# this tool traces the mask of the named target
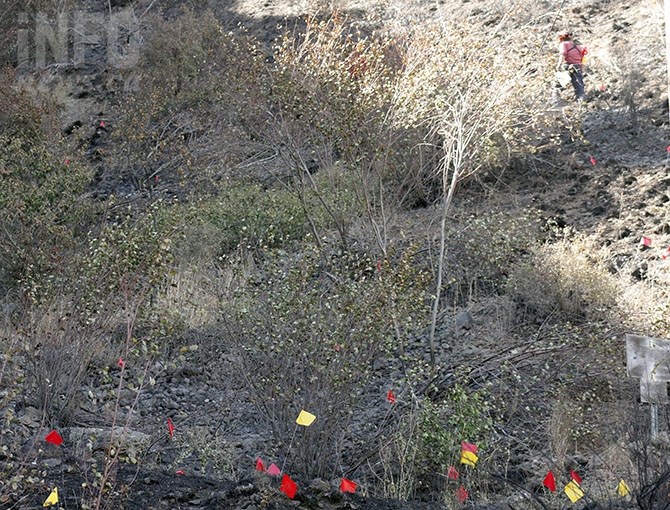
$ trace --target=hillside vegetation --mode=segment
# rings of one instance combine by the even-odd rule
[[[640,380],[626,376],[625,333],[667,338],[670,333],[670,192],[667,88],[661,2],[488,0],[421,2],[168,1],[0,1],[0,279],[0,410],[0,507],[38,508],[57,486],[60,508],[313,508],[340,509],[444,508],[559,509],[571,504],[562,488],[579,475],[580,508],[669,509],[669,416],[661,404],[658,437],[650,430],[649,405],[640,403]],[[569,28],[588,46],[587,103],[574,103],[570,89],[553,102],[556,31]],[[476,466],[461,464],[462,442],[478,445]],[[317,417],[309,427],[295,423],[303,409]],[[342,478],[356,482],[355,494],[338,490]],[[542,483],[550,470],[557,480],[555,493]],[[296,496],[286,495],[286,476],[298,484]],[[54,429],[64,438],[58,446],[44,437]],[[624,479],[630,494],[616,493]]]

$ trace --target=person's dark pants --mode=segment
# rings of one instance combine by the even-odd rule
[[[577,100],[583,100],[586,98],[585,91],[584,80],[583,76],[582,65],[576,64],[571,64],[569,68],[570,75],[575,94]]]

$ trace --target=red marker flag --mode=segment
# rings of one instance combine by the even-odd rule
[[[61,435],[55,430],[53,430],[45,436],[45,441],[54,445],[59,446],[63,443],[63,439]]]
[[[281,472],[281,471],[278,466],[275,465],[277,464],[271,463],[267,470],[267,473],[272,476],[278,476]]]
[[[595,157],[593,156],[589,156],[589,161],[594,167],[597,163],[597,161]]]
[[[174,437],[175,427],[171,419],[168,416],[167,421],[168,432],[171,439]]]
[[[543,485],[551,491],[552,493],[556,491],[556,483],[554,475],[552,471],[549,471],[545,477],[543,481]]]
[[[180,475],[184,475],[185,473],[185,471],[183,470],[177,470],[176,469],[175,474]]]
[[[396,402],[396,398],[393,391],[389,389],[386,397],[387,401],[391,403],[391,404],[395,404]]]
[[[449,466],[449,467],[447,471],[447,478],[454,480],[457,480],[459,477],[459,473],[457,469],[453,466]]]
[[[570,476],[573,481],[579,485],[582,481],[582,479],[576,471],[572,470],[570,472]]]
[[[668,247],[666,251],[662,256],[663,261],[664,260],[667,259],[670,255],[670,247]]]
[[[468,491],[461,485],[457,490],[456,493],[456,497],[459,502],[459,503],[463,504],[468,499],[469,495]]]
[[[666,148],[666,152],[670,153],[670,146],[669,144]]]
[[[357,484],[353,481],[344,478],[341,479],[340,487],[340,491],[343,493],[355,493],[357,486]]]
[[[117,360],[117,365],[122,369],[124,368],[125,364],[125,363],[122,357],[119,357],[118,362]]]
[[[297,492],[297,484],[291,479],[289,475],[285,474],[284,475],[281,482],[280,491],[284,493],[290,499],[294,499]]]
[[[255,466],[256,471],[263,472],[265,471],[265,467],[263,462],[261,458],[259,458],[261,457],[257,458]]]

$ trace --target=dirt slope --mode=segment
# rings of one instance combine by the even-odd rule
[[[566,1],[558,13],[553,2],[546,2],[546,16],[537,22],[537,30],[547,35],[546,44],[538,51],[542,58],[554,59],[552,30],[569,26],[589,48],[588,104],[579,107],[567,99],[559,108],[547,108],[545,121],[548,126],[568,126],[567,131],[578,134],[539,157],[537,164],[501,174],[494,193],[486,197],[487,205],[504,203],[538,208],[561,223],[593,236],[611,252],[611,270],[639,280],[652,276],[661,286],[670,283],[670,261],[662,257],[670,243],[670,182],[666,76],[661,2]],[[336,481],[313,481],[292,503],[276,492],[277,482],[252,471],[253,462],[270,442],[270,434],[255,421],[243,388],[229,386],[233,364],[225,352],[185,352],[177,365],[156,366],[156,386],[144,396],[137,430],[148,435],[152,447],[138,467],[123,467],[117,475],[120,482],[133,484],[125,509],[205,509],[306,508],[375,510],[441,508],[440,503],[404,503],[338,494]],[[60,95],[67,109],[61,122],[65,128],[79,122],[86,128],[79,134],[95,147],[105,139],[96,127],[107,110],[106,98],[113,79],[94,61],[88,67],[72,73],[43,78],[42,85]],[[370,10],[404,23],[426,17],[450,19],[461,15],[482,24],[502,13],[501,3],[478,0],[450,3],[394,0],[387,2],[329,2],[360,17]],[[242,21],[258,34],[272,33],[283,17],[295,17],[314,7],[306,1],[240,0],[232,2],[208,2],[232,23]],[[72,455],[46,448],[40,466],[61,469],[64,508],[75,508],[81,481]],[[445,347],[445,356],[498,355],[487,334],[488,323],[478,322],[468,336],[478,338],[459,354]],[[114,381],[90,380],[87,389],[101,399],[114,387]],[[103,428],[105,421],[92,405],[86,412],[82,426]],[[171,443],[162,433],[164,416],[172,416],[178,427],[177,439]],[[430,209],[409,214],[405,221],[417,228],[435,213]],[[40,427],[28,409],[21,410],[26,432],[35,433]],[[230,458],[226,459],[207,456],[206,444],[214,444]],[[184,343],[215,345],[215,338],[184,338]],[[462,204],[466,208],[472,194],[481,202],[481,189],[466,192]],[[641,235],[653,238],[652,249],[640,250]],[[37,497],[21,501],[24,509],[42,504]],[[473,312],[480,318],[492,311],[483,304]],[[190,456],[180,454],[189,443],[197,445]],[[77,432],[73,427],[66,439],[77,443]],[[507,508],[502,502],[475,508]],[[505,7],[524,4],[520,2],[505,2]],[[186,436],[185,430],[200,431]]]

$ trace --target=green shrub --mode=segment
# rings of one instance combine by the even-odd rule
[[[334,254],[330,260],[322,260],[317,249],[308,249],[293,260],[272,259],[259,278],[241,291],[235,302],[225,310],[228,333],[243,361],[243,373],[256,405],[271,426],[276,439],[286,449],[295,430],[295,419],[302,408],[316,415],[318,420],[296,436],[288,463],[291,470],[309,477],[330,477],[335,465],[355,463],[360,452],[342,450],[343,442],[349,435],[348,425],[357,409],[357,395],[372,376],[374,362],[386,356],[395,345],[395,329],[412,329],[424,307],[424,281],[410,263],[381,264],[382,272],[377,271],[377,264],[367,256],[351,253]],[[396,301],[390,298],[394,294],[402,297]],[[413,256],[409,251],[406,256],[410,262]]]
[[[492,424],[487,403],[482,392],[470,391],[461,385],[457,384],[447,390],[445,397],[437,402],[427,398],[422,401],[419,428],[419,453],[417,457],[419,475],[436,484],[434,488],[439,490],[443,484],[443,476],[450,465],[457,466],[460,458],[460,446],[462,441],[468,441],[476,444],[481,448],[485,448]]]
[[[228,187],[217,196],[201,201],[193,212],[202,224],[210,226],[214,230],[212,237],[219,253],[228,253],[240,247],[251,249],[258,248],[277,248],[288,242],[302,239],[308,233],[309,227],[305,214],[296,196],[284,190],[265,190],[259,185],[249,184]]]
[[[188,215],[199,239],[200,245],[197,250],[210,252],[218,256],[229,253],[239,248],[254,250],[258,249],[263,250],[285,247],[293,242],[302,240],[309,234],[324,234],[327,230],[335,228],[333,219],[327,211],[315,192],[309,189],[300,194],[284,187],[278,187],[267,189],[256,183],[235,183],[227,186],[214,196],[200,198],[196,203],[188,207]],[[355,216],[356,201],[350,188],[346,182],[340,182],[329,199],[331,203],[336,205],[341,213],[351,218]],[[328,177],[324,174],[314,176],[317,182]],[[204,245],[209,245],[213,248],[206,249]],[[187,240],[185,244],[190,245],[191,241]]]
[[[472,391],[460,384],[454,384],[441,399],[424,398],[420,399],[413,398],[410,406],[401,410],[389,431],[381,436],[379,447],[379,463],[382,473],[377,474],[380,483],[378,488],[380,495],[405,500],[415,498],[421,494],[433,495],[444,491],[448,466],[459,466],[461,441],[469,441],[485,449],[490,438],[493,423],[484,391]]]
[[[173,240],[178,234],[178,220],[170,205],[157,200],[140,212],[129,210],[112,218],[94,235],[90,235],[87,255],[80,278],[81,284],[80,292],[87,294],[86,305],[93,316],[105,307],[109,307],[109,300],[115,301],[118,310],[132,306],[141,317],[145,317],[147,311],[144,305],[149,296],[156,293],[167,281],[167,276],[173,265]]]
[[[451,279],[448,289],[455,303],[466,302],[480,293],[495,293],[503,291],[506,287],[512,265],[521,257],[530,251],[540,238],[542,225],[538,211],[524,210],[514,214],[504,211],[490,211],[485,214],[456,218],[449,230],[448,238],[449,246],[447,251],[448,261],[447,266]]]
[[[83,234],[92,218],[94,208],[82,198],[91,177],[90,169],[80,161],[66,162],[64,149],[56,144],[55,148],[36,135],[30,138],[20,136],[10,137],[0,136],[0,169],[3,185],[0,189],[0,209],[4,211],[0,224],[3,234],[0,238],[0,273],[3,281],[13,285],[20,281],[35,301],[47,291],[48,281],[67,273],[72,256],[84,238]]]

